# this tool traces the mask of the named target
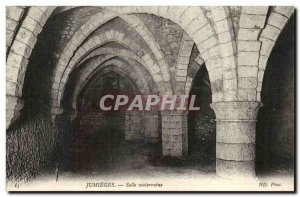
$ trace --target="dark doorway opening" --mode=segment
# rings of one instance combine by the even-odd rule
[[[209,166],[214,169],[215,164],[216,150],[216,129],[215,116],[214,111],[210,108],[210,104],[212,101],[212,94],[210,85],[209,76],[205,66],[203,65],[198,71],[194,79],[193,84],[191,88],[190,95],[196,95],[196,105],[200,106],[200,111],[189,111],[188,118],[188,144],[189,156],[193,161],[198,163],[202,166]]]
[[[262,88],[261,99],[263,103],[263,107],[259,110],[258,117],[256,137],[256,164],[257,174],[289,173],[293,172],[294,164],[294,110],[295,64],[294,49],[295,51],[295,20],[293,15],[289,22],[282,32],[274,47],[270,57],[265,71]]]

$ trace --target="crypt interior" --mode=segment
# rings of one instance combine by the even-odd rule
[[[294,170],[294,131],[295,37],[295,23],[294,8],[281,6],[259,7],[231,6],[207,7],[203,6],[187,7],[55,7],[51,6],[35,7],[7,6],[6,11],[6,160],[6,171],[7,181],[30,180],[34,178],[59,171],[59,176],[108,175],[167,176],[172,173],[187,176],[212,176],[229,178],[244,177],[263,177],[271,174],[293,176]],[[140,111],[110,111],[104,112],[99,109],[99,100],[105,94],[148,95],[196,95],[199,111],[180,112]]]

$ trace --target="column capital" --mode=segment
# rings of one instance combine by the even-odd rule
[[[60,107],[52,107],[51,110],[51,114],[54,115],[58,115],[63,113],[64,111],[64,109]]]
[[[215,112],[216,116],[216,129],[217,127],[216,136],[216,172],[217,176],[229,178],[246,178],[255,177],[255,142],[256,120],[258,111],[262,104],[261,102],[248,102],[239,101],[235,102],[220,102],[212,103],[211,106]]]
[[[216,121],[220,120],[224,121],[228,120],[229,121],[244,121],[242,120],[249,121],[256,121],[257,114],[259,109],[262,105],[262,103],[260,102],[237,101],[236,101],[232,102],[219,102],[211,103],[211,107],[214,111],[216,115]]]
[[[76,110],[72,109],[74,110],[69,110],[65,112],[66,116],[70,118],[72,121],[76,119],[75,118],[79,115],[78,114],[77,110]]]
[[[144,112],[143,110],[143,115],[155,115],[159,114],[159,111],[152,111],[148,110],[150,111],[146,110]]]
[[[171,111],[161,111],[161,115],[167,115],[165,116],[171,115],[175,115],[173,116],[179,115],[177,116],[187,115],[188,113],[188,111],[186,110],[175,110]]]
[[[54,126],[57,115],[59,115],[63,113],[64,112],[63,108],[59,107],[52,107],[51,109],[51,113],[52,123]]]

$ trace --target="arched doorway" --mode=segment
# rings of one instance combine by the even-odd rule
[[[80,171],[84,170],[102,172],[98,169],[105,169],[105,171],[109,170],[121,157],[119,156],[126,154],[121,150],[126,150],[125,137],[125,109],[116,111],[112,110],[106,111],[101,110],[99,106],[100,99],[105,95],[123,95],[127,95],[130,97],[138,94],[135,84],[129,79],[115,72],[110,72],[100,76],[96,77],[89,82],[79,96],[77,104],[78,113],[77,122],[79,127],[74,142],[73,149],[75,157],[74,160],[74,171]],[[111,100],[108,104],[114,104]]]
[[[258,175],[279,173],[288,174],[292,173],[294,168],[294,107],[295,59],[294,55],[295,45],[295,20],[293,15],[289,22],[281,34],[273,49],[266,68],[263,81],[261,98],[264,106],[259,110],[257,126],[256,145],[256,167]]]
[[[216,145],[216,129],[215,116],[214,111],[210,108],[210,104],[212,101],[212,95],[208,73],[204,64],[203,64],[196,74],[194,78],[193,84],[191,88],[190,95],[196,95],[196,106],[200,107],[200,111],[189,111],[188,116],[188,132],[189,142],[188,146],[189,154],[190,159],[199,164],[203,170],[207,168],[212,171],[215,171]]]

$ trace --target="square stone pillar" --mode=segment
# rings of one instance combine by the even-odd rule
[[[158,143],[160,140],[160,131],[159,133],[160,127],[160,121],[158,111],[145,111],[143,114],[143,125],[145,137],[145,143]]]
[[[142,118],[143,112],[139,111],[130,111],[125,113],[125,140],[144,140],[144,135],[143,120],[143,116]]]
[[[180,157],[187,156],[188,150],[188,142],[187,121],[187,112],[177,111],[163,111],[162,113],[161,111],[162,121],[162,148],[163,156]]]
[[[220,102],[216,103],[212,103],[211,106],[214,110],[216,115],[216,172],[217,176],[228,178],[234,178],[255,177],[255,151],[256,117],[261,103],[257,102]]]

